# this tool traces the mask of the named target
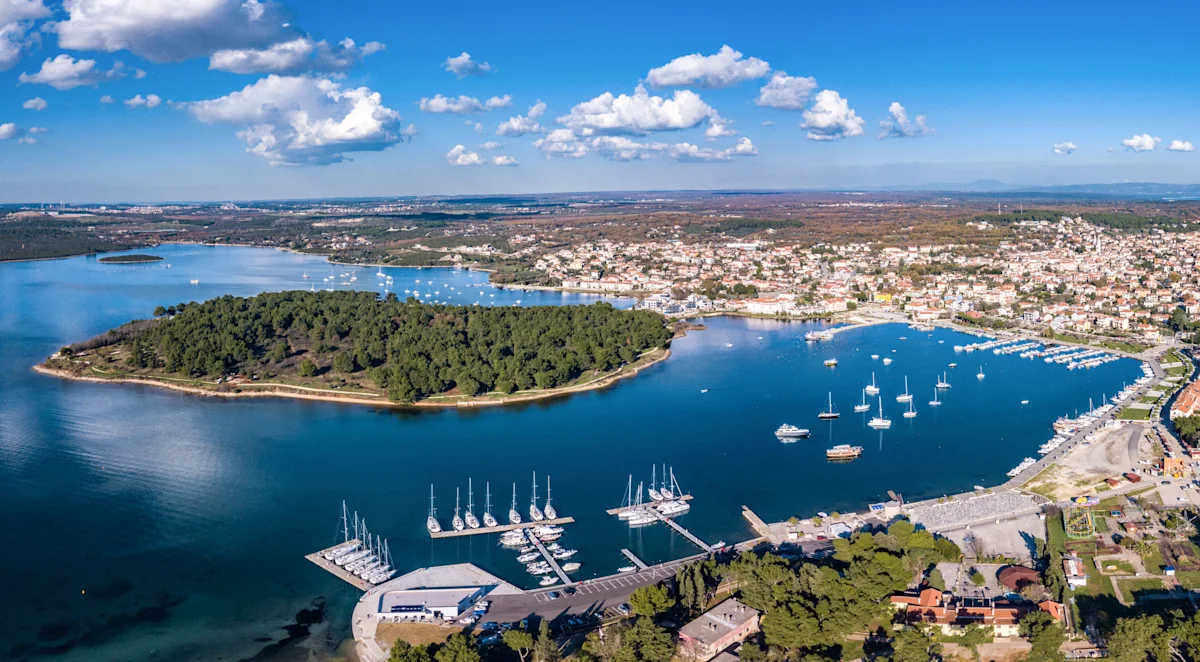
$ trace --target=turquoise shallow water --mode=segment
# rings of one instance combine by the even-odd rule
[[[429,485],[435,483],[444,526],[451,516],[455,488],[473,478],[479,494],[488,480],[501,517],[516,481],[520,510],[527,509],[531,471],[552,475],[557,511],[577,518],[562,542],[580,550],[581,578],[608,573],[625,564],[618,550],[627,546],[651,562],[694,553],[689,543],[657,526],[632,532],[602,511],[619,504],[629,475],[648,482],[651,463],[668,463],[696,501],[683,523],[709,542],[750,537],[739,508],[745,503],[769,521],[824,510],[860,508],[894,490],[913,500],[1001,482],[1007,470],[1051,436],[1050,423],[1140,376],[1136,362],[1120,361],[1084,372],[990,353],[955,356],[951,346],[970,340],[949,330],[924,335],[897,324],[847,331],[826,344],[806,345],[802,335],[818,325],[718,318],[674,344],[671,359],[606,390],[504,409],[417,412],[287,400],[220,401],[142,387],[74,383],[34,374],[27,369],[60,346],[176,302],[292,288],[348,271],[317,258],[264,249],[171,246],[157,249],[166,263],[111,267],[86,258],[0,265],[0,560],[0,582],[7,590],[0,617],[0,659],[242,659],[287,636],[283,629],[317,598],[325,599],[324,623],[304,645],[327,650],[344,637],[356,592],[301,558],[331,543],[342,498],[387,538],[401,569],[468,560],[513,581],[526,577],[511,555],[486,536],[431,542],[424,531]],[[457,301],[531,305],[593,302],[600,297],[490,289],[483,274],[452,270],[388,269],[401,293],[432,277],[439,292],[471,292]],[[894,428],[879,434],[851,409],[875,369]],[[935,377],[951,360],[960,363],[940,410],[927,407]],[[822,454],[834,442],[863,445],[866,453],[854,463],[830,465]],[[781,445],[771,433],[784,421],[812,429],[813,438]],[[894,399],[908,374],[919,416],[906,421]],[[830,424],[816,420],[830,390],[843,416]],[[376,289],[374,268],[357,270],[356,288]],[[873,352],[895,358],[888,368],[868,357]],[[836,369],[821,366],[830,355],[840,359]],[[987,378],[974,378],[981,360]]]

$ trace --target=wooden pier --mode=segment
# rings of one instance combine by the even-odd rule
[[[500,533],[546,525],[558,525],[574,523],[576,521],[571,517],[563,517],[555,519],[530,522],[523,522],[519,524],[509,524],[492,527],[481,527],[473,529],[467,528],[461,531],[447,530],[436,532],[430,532],[431,538],[436,539],[486,534]]]
[[[629,549],[622,549],[621,551],[639,570],[644,570],[649,569],[647,565]]]
[[[606,510],[607,515],[617,515],[625,511],[639,508],[639,506],[625,506]],[[689,501],[693,499],[693,495],[687,494],[667,501]],[[648,503],[642,504],[641,508],[651,505],[655,502],[650,502]]]
[[[671,518],[664,515],[655,508],[649,509],[655,516],[677,532],[706,552],[712,552],[713,548],[676,522]]]
[[[557,562],[536,535],[531,535],[528,531],[524,531],[526,539],[530,541],[541,554],[562,581],[564,586],[568,586],[574,583]]]
[[[354,575],[332,561],[324,558],[325,552],[341,547],[348,543],[344,542],[305,556],[305,558],[342,580],[363,591],[367,591],[374,585],[360,577]],[[347,542],[360,542],[356,539]]]

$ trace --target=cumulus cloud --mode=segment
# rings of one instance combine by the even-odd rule
[[[403,138],[405,137],[409,138],[410,143],[412,138],[412,137],[418,134],[419,132],[415,125],[411,123],[399,131],[399,135]]]
[[[43,99],[39,97],[34,97],[23,102],[22,107],[29,110],[40,111],[48,107],[48,103]]]
[[[247,152],[266,158],[272,166],[325,165],[349,160],[346,153],[383,150],[403,140],[404,131],[399,128],[401,118],[398,112],[383,105],[381,94],[366,87],[345,88],[338,82],[323,77],[270,75],[240,90],[216,99],[174,104],[202,122],[230,124],[241,128],[236,135],[247,143]]]
[[[541,133],[546,130],[538,121],[545,111],[547,105],[539,99],[527,112],[526,115],[517,115],[500,124],[496,131],[499,136],[517,137],[533,133]]]
[[[1176,139],[1171,141],[1171,143],[1165,148],[1169,151],[1178,152],[1192,152],[1196,150],[1190,141],[1185,141]]]
[[[0,124],[0,140],[8,140],[18,135],[18,128],[16,124],[11,122]]]
[[[273,44],[265,48],[223,49],[211,54],[209,61],[209,69],[243,74],[260,73],[294,74],[309,71],[340,72],[348,69],[367,56],[386,49],[382,43],[374,41],[369,42],[360,47],[351,39],[347,38],[336,44],[331,44],[324,40],[317,41],[307,35]]]
[[[815,95],[812,105],[802,115],[804,122],[799,126],[809,130],[807,138],[811,140],[826,141],[861,135],[865,122],[849,106],[848,101],[835,91],[826,89]]]
[[[0,125],[0,140],[6,140],[16,138],[18,143],[23,144],[36,144],[38,141],[29,134],[42,134],[46,129],[39,127],[34,127],[24,130],[14,123],[4,123]]]
[[[491,158],[492,165],[509,167],[518,165],[516,159],[510,156],[503,155],[499,155]]]
[[[559,157],[580,158],[592,153],[609,160],[624,162],[646,160],[657,156],[678,161],[728,161],[737,156],[757,155],[757,150],[749,138],[742,138],[732,147],[721,150],[700,147],[686,142],[673,144],[654,141],[639,141],[626,136],[601,135],[588,138],[578,135],[570,129],[557,129],[533,144],[548,159]]]
[[[500,148],[502,146],[500,143],[493,141],[489,141],[483,143],[479,145],[479,149],[483,150],[488,151]]]
[[[764,127],[770,127],[774,126],[774,122],[770,120],[766,120],[760,124]]]
[[[469,113],[484,112],[511,105],[511,95],[500,97],[494,96],[482,102],[475,98],[464,95],[456,97],[446,97],[438,94],[431,98],[421,98],[419,102],[420,111],[441,114],[447,113],[460,115]]]
[[[46,17],[51,13],[41,0],[0,0],[0,71],[8,70],[18,62],[24,49],[37,39],[29,34],[34,20]]]
[[[656,88],[697,84],[703,87],[717,88],[731,86],[744,81],[764,77],[771,70],[767,62],[754,57],[744,58],[742,53],[724,44],[716,54],[707,56],[697,53],[676,58],[664,66],[652,69],[648,73],[646,79],[649,84]]]
[[[124,77],[124,65],[119,61],[114,62],[112,68],[107,71],[96,69],[97,61],[90,59],[78,59],[66,54],[61,54],[52,59],[47,58],[43,63],[41,69],[35,74],[21,73],[18,78],[20,84],[46,84],[58,90],[67,90],[82,86],[96,86],[103,82]]]
[[[589,101],[578,104],[572,108],[569,114],[556,118],[558,123],[584,136],[596,134],[619,135],[644,135],[650,132],[689,129],[712,117],[717,116],[716,111],[691,90],[676,90],[670,99],[650,95],[643,85],[639,85],[632,96],[626,95],[615,96],[609,91]]]
[[[937,132],[926,124],[926,116],[922,115],[916,116],[915,120],[910,120],[905,107],[898,102],[892,102],[889,107],[890,119],[880,122],[881,133],[877,136],[881,139],[890,138],[918,137],[932,134]]]
[[[535,141],[533,146],[542,152],[548,158],[558,157],[581,158],[587,155],[589,150],[585,144],[579,140],[574,131],[567,129],[555,129],[545,136]]]
[[[671,146],[667,149],[666,156],[677,161],[709,162],[716,161],[729,161],[735,156],[750,156],[757,155],[758,151],[749,138],[744,137],[739,139],[735,146],[722,150],[717,150],[710,148],[703,148],[687,143],[681,143]]]
[[[111,104],[115,102],[114,98],[109,95],[102,95],[99,99],[99,103],[104,104]]]
[[[136,68],[134,71],[134,78],[139,80],[144,79],[148,75],[146,71],[140,68]]]
[[[810,77],[792,77],[781,71],[777,71],[772,76],[768,83],[761,88],[755,102],[759,106],[792,111],[802,110],[817,86],[816,78]]]
[[[111,52],[126,50],[155,63],[174,62],[211,54],[224,49],[262,48],[283,41],[298,33],[287,21],[283,7],[275,2],[255,0],[195,0],[179,1],[147,0],[64,0],[63,7],[69,18],[52,25],[62,48],[71,50]]]
[[[458,56],[447,58],[443,64],[444,69],[454,74],[457,78],[461,79],[470,76],[481,76],[486,75],[492,72],[492,66],[486,62],[480,62],[473,60],[469,53],[464,51]]]
[[[445,156],[450,165],[457,166],[484,165],[484,160],[478,153],[467,151],[463,145],[459,144],[454,146]]]
[[[1147,133],[1145,134],[1135,135],[1122,141],[1121,144],[1130,150],[1137,152],[1153,151],[1158,144],[1162,142],[1161,138],[1152,136]]]
[[[158,95],[149,94],[144,98],[139,94],[123,102],[125,105],[131,108],[141,107],[154,108],[161,104],[161,99]]]
[[[1055,154],[1064,155],[1068,155],[1077,149],[1077,145],[1070,141],[1053,144],[1053,150]]]
[[[714,114],[709,121],[709,125],[705,132],[706,137],[709,141],[724,137],[731,137],[737,134],[737,131],[731,128],[733,121]]]

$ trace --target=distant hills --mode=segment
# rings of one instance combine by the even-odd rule
[[[873,187],[861,190],[880,191],[938,191],[976,193],[1022,194],[1022,193],[1043,194],[1055,194],[1073,196],[1137,197],[1179,199],[1191,198],[1200,200],[1200,184],[1173,184],[1149,182],[1130,182],[1106,184],[1085,184],[1038,186],[1013,184],[990,179],[985,179],[967,183],[935,183],[911,186]]]

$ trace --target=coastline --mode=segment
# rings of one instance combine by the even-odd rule
[[[216,390],[220,385],[211,382],[212,388],[175,383],[166,379],[140,376],[104,377],[83,375],[41,364],[31,366],[34,372],[67,380],[96,383],[144,385],[201,396],[226,398],[230,399],[272,397],[408,409],[435,409],[489,407],[525,403],[606,388],[622,380],[636,375],[646,368],[664,361],[671,356],[670,348],[661,348],[655,356],[642,355],[635,363],[623,366],[616,371],[583,383],[555,389],[516,393],[502,396],[485,395],[463,400],[458,396],[435,395],[412,403],[399,403],[388,401],[384,395],[359,393],[344,396],[333,390],[273,383],[236,383],[233,388],[255,387],[264,389],[259,391],[233,390],[228,391]]]

